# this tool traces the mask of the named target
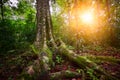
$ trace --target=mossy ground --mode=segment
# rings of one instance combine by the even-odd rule
[[[18,53],[20,54],[14,53],[3,55],[0,56],[0,80],[17,80],[20,75],[22,74],[23,70],[25,70],[29,65],[33,64],[34,60],[38,59],[37,58],[37,56],[32,54],[31,52],[28,52],[24,53]],[[85,53],[84,51],[82,54],[82,52],[76,55],[82,55],[80,56],[86,57],[92,61],[96,63],[104,69],[108,71],[107,72],[111,73],[112,75],[118,78],[120,78],[120,53],[118,49],[113,48],[109,47],[111,48],[107,48],[101,51],[89,50],[89,51]],[[74,64],[69,62],[68,60],[64,59],[58,55],[54,55],[56,56],[53,56],[54,62],[54,64],[50,71],[51,73],[60,71],[64,70],[68,70],[77,72],[81,72],[81,70],[78,66]],[[92,75],[92,71],[90,74],[89,71],[85,70],[83,70],[86,76],[86,78],[87,80],[91,80],[95,77],[94,76],[90,76]],[[81,77],[76,77],[78,78],[64,79],[62,80],[81,80]],[[95,75],[97,75],[96,73]]]

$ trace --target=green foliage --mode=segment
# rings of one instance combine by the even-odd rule
[[[94,45],[93,50],[98,51],[102,51],[104,49],[100,46],[95,46]]]
[[[5,5],[4,8],[4,13],[5,19],[0,21],[0,49],[1,53],[6,53],[11,51],[12,50],[19,52],[24,51],[29,48],[29,45],[34,42],[36,32],[35,21],[35,8],[30,4],[32,3],[29,3],[24,0],[20,1],[17,8],[13,7],[8,6],[10,5]]]
[[[93,33],[86,34],[82,34],[86,32],[83,29],[87,26],[85,25],[80,25],[83,27],[79,30],[78,34],[75,29],[71,27],[70,23],[74,21],[68,21],[73,17],[68,15],[70,14],[68,13],[72,13],[72,9],[75,5],[75,4],[74,0],[67,0],[69,1],[63,0],[56,0],[56,4],[52,4],[52,14],[53,32],[56,38],[57,37],[61,37],[65,43],[66,43],[74,48],[76,48],[76,44],[77,46],[78,44],[80,49],[84,49],[84,47],[83,45],[87,46],[95,44],[96,45],[100,45],[104,46],[105,45],[109,45],[114,46],[119,48],[120,46],[120,41],[119,43],[120,37],[120,26],[119,28],[120,22],[120,3],[117,1],[111,0],[111,3],[109,3],[110,7],[109,6],[110,12],[110,17],[108,20],[107,16],[103,17],[104,15],[108,15],[108,13],[106,9],[106,0],[103,0],[99,2],[99,7],[103,8],[100,10],[105,12],[101,15],[98,15],[100,19],[99,20],[99,26],[100,24],[99,30],[93,31],[91,32]],[[23,0],[19,0],[17,7],[13,7],[9,5],[10,4],[6,2],[9,0],[3,0],[4,6],[4,18],[6,19],[0,21],[0,51],[4,53],[5,52],[12,52],[10,53],[17,51],[25,51],[29,46],[35,40],[36,28],[35,18],[36,14],[35,6],[32,5],[33,0],[31,1]],[[93,49],[97,51],[103,50],[98,46],[94,47],[92,46]],[[86,1],[82,0],[78,2],[89,3],[93,2],[91,1],[93,0]],[[79,38],[76,37],[77,34],[79,35]]]
[[[15,45],[14,41],[15,43],[15,37],[14,33],[15,29],[11,26],[7,26],[10,25],[12,25],[12,21],[8,20],[3,20],[5,21],[0,21],[0,45],[1,43],[0,47],[0,51],[4,51],[3,52],[7,50],[10,50],[14,48],[12,45]]]
[[[99,51],[103,51],[105,47],[97,45],[90,45],[92,44],[84,46],[82,48],[83,51],[87,51],[91,50],[99,52]]]
[[[87,72],[92,79],[93,80],[99,80],[94,74],[94,69],[88,69]]]
[[[30,46],[32,50],[35,54],[38,54],[38,52],[34,45],[30,45]]]
[[[72,46],[67,46],[68,49],[72,50],[76,49]]]
[[[56,58],[56,63],[60,64],[64,61],[60,55],[57,55]]]
[[[53,33],[54,31],[55,36],[57,36],[61,37],[63,33],[61,31],[61,27],[62,29],[64,25],[65,27],[64,18],[60,15],[52,15],[53,28]]]
[[[76,69],[76,71],[80,74],[82,74],[82,80],[85,80],[85,75],[86,77],[85,72],[83,69]]]

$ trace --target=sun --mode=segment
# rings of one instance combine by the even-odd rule
[[[93,14],[89,12],[86,12],[82,14],[81,13],[80,17],[83,23],[89,24],[93,23],[93,18],[94,18]]]

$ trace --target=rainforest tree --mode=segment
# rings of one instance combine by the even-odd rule
[[[54,51],[58,51],[54,54],[59,54],[65,57],[71,62],[73,62],[77,64],[81,69],[86,69],[84,70],[91,69],[93,67],[95,68],[93,69],[95,72],[99,72],[100,74],[105,76],[106,80],[107,79],[115,80],[116,78],[112,76],[105,71],[99,66],[95,63],[84,57],[77,55],[71,50],[69,50],[64,42],[60,39],[57,40],[57,43],[59,43],[59,45],[57,45],[53,36],[52,29],[52,23],[50,9],[50,1],[48,0],[37,0],[37,7],[36,5],[37,13],[37,28],[36,39],[34,43],[34,46],[32,46],[33,52],[37,54],[38,57],[37,60],[35,60],[34,64],[30,66],[28,70],[28,74],[34,76],[31,78],[36,79],[40,79],[45,80],[61,78],[66,77],[73,77],[69,75],[71,74],[75,76],[82,76],[78,73],[77,73],[69,71],[65,72],[67,71],[62,72],[50,73],[49,71],[53,64],[52,58],[53,54],[53,50],[52,52],[50,48],[51,45],[54,50]],[[75,20],[77,20],[76,23],[77,24],[78,22],[77,17],[79,13],[80,12],[75,13],[74,11]],[[79,7],[79,5],[78,5],[73,8],[75,8],[74,10],[78,11]],[[86,20],[85,21],[90,19],[91,21],[91,14],[90,17],[87,13],[88,16]],[[75,5],[79,3],[79,1],[77,0],[75,0]],[[86,18],[86,15],[85,16]]]
[[[99,52],[99,46],[104,46],[108,45],[113,44],[114,40],[118,40],[119,32],[120,32],[118,27],[112,27],[115,26],[119,26],[119,17],[120,19],[119,10],[119,5],[118,0],[62,0],[19,0],[16,5],[11,4],[15,1],[7,0],[1,0],[0,3],[1,8],[0,35],[0,50],[4,53],[17,53],[17,56],[10,61],[9,60],[10,64],[13,59],[17,64],[16,64],[19,68],[21,72],[21,73],[18,77],[19,79],[26,80],[54,80],[59,79],[61,80],[65,78],[69,79],[77,77],[79,77],[83,80],[88,79],[98,80],[99,79],[104,80],[102,79],[111,80],[117,80],[119,79],[114,76],[114,73],[110,73],[109,71],[105,70],[96,62],[100,60],[119,63],[120,61],[119,59],[114,59],[110,57],[93,56],[89,55],[89,52],[84,54],[84,50],[87,46],[97,46],[97,48]],[[54,67],[56,67],[56,61],[57,59],[58,63],[62,62],[62,58],[66,62],[73,64],[79,68],[78,70],[70,70],[70,68],[65,69],[52,72],[51,72]],[[17,67],[12,66],[11,69],[15,68]],[[89,51],[90,50],[93,48],[90,47]],[[36,2],[36,5],[32,5],[35,4]],[[117,34],[117,39],[116,37]]]

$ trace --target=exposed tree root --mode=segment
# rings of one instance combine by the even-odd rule
[[[85,69],[92,69],[98,73],[105,75],[107,79],[112,80],[118,80],[118,79],[110,75],[110,73],[108,73],[95,63],[91,61],[85,57],[77,55],[72,51],[68,49],[67,48],[65,44],[61,41],[59,42],[61,42],[61,46],[59,48],[59,52],[61,55],[66,57],[71,61],[77,64],[80,68]]]
[[[120,59],[117,59],[113,57],[103,56],[92,56],[86,55],[88,56],[84,56],[86,57],[92,61],[97,62],[95,63],[99,63],[101,61],[106,61],[119,64],[120,63]]]
[[[65,78],[74,78],[81,77],[83,76],[79,73],[67,70],[66,71],[62,71],[54,73],[51,73],[50,75],[50,79],[53,80],[57,80]]]
[[[46,46],[45,46],[40,53],[35,53],[33,54],[37,54],[38,58],[35,60],[34,60],[33,64],[29,66],[24,70],[22,76],[21,74],[21,78],[27,80],[25,79],[36,80],[49,80],[49,73],[50,67],[52,64],[52,53],[48,47]],[[34,52],[39,52],[37,51],[31,51]]]
[[[62,78],[69,78],[76,77],[80,77],[84,74],[80,74],[76,72],[68,71],[69,70],[65,71],[62,71],[54,73],[49,73],[50,67],[51,66],[53,61],[52,60],[52,55],[53,55],[51,51],[48,47],[44,47],[40,54],[37,55],[39,56],[37,60],[34,61],[33,65],[29,66],[26,71],[25,73],[27,74],[27,77],[28,75],[27,80],[29,76],[30,79],[33,80],[40,80],[38,79],[43,80],[56,80],[57,78],[61,79]],[[58,53],[65,57],[70,61],[75,63],[81,68],[85,70],[92,69],[99,74],[104,76],[106,79],[113,80],[118,80],[118,79],[110,75],[110,73],[108,73],[95,63],[91,61],[91,60],[84,56],[80,56],[76,54],[72,51],[68,49],[67,48],[65,44],[61,41],[61,44],[58,49]],[[98,57],[100,59],[104,57]],[[25,77],[24,78],[25,80]]]

